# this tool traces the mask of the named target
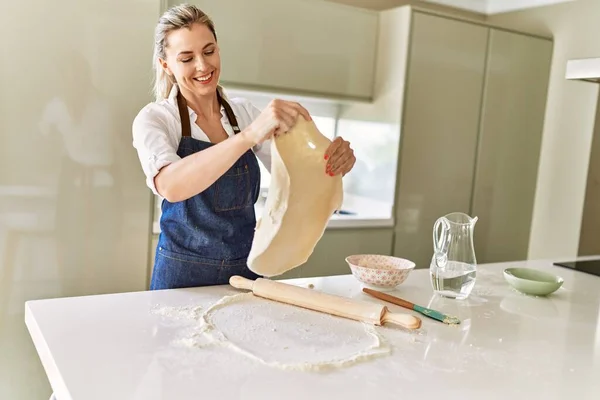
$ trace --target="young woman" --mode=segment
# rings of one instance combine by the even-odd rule
[[[151,282],[151,290],[225,284],[233,274],[253,279],[258,277],[247,268],[246,261],[252,243],[256,221],[254,207],[259,194],[260,172],[257,158],[270,169],[269,140],[275,135],[284,134],[290,130],[299,116],[310,119],[309,112],[297,103],[275,99],[261,112],[245,99],[228,99],[218,84],[221,64],[214,25],[207,15],[193,5],[180,5],[169,9],[160,19],[155,31],[155,101],[142,109],[133,122],[133,141],[145,174],[147,183],[154,193],[164,198],[160,223],[161,230]],[[353,167],[355,158],[348,142],[337,137],[324,155],[328,162],[324,175],[346,174]]]

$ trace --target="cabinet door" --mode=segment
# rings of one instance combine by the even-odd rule
[[[579,243],[578,256],[594,256],[600,254],[600,155],[600,106],[597,106],[591,148],[588,170],[587,181],[584,204],[580,233]],[[596,104],[600,105],[600,95]]]
[[[201,9],[211,16],[216,26],[222,63],[222,79],[224,86],[275,91],[289,91],[334,97],[368,99],[372,97],[375,56],[377,46],[378,12],[325,2],[296,0],[193,0]]]
[[[419,268],[428,267],[433,252],[432,231],[436,219],[448,213],[458,211],[468,213],[470,208],[484,76],[488,29],[481,26],[416,12],[412,22],[412,36],[402,129],[396,200],[396,214],[397,222],[395,230],[394,255],[414,260]]]
[[[491,30],[484,97],[481,132],[474,190],[472,214],[480,217],[475,229],[475,248],[479,262],[496,262],[527,259],[528,247],[536,186],[552,51],[552,41],[505,31]]]

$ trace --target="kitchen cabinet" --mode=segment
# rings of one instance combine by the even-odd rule
[[[475,247],[478,262],[489,262],[526,259],[534,200],[553,44],[552,40],[416,10],[412,10],[409,29],[410,44],[406,54],[406,70],[401,112],[400,144],[395,203],[395,224],[393,255],[414,260],[419,268],[428,268],[433,251],[432,230],[437,218],[451,212],[461,212],[480,217],[475,229]]]
[[[411,259],[420,267],[428,265],[432,247],[431,230],[436,219],[450,211],[468,211],[470,202],[479,126],[479,114],[484,77],[487,39],[487,31],[484,27],[424,14],[414,13],[412,20],[412,38],[407,77],[403,124],[400,135],[400,153],[396,202],[396,225],[394,245],[394,254],[400,257]]]
[[[584,256],[598,254],[600,253],[600,222],[600,95],[597,102],[595,118],[587,176],[586,188],[581,223],[578,252],[579,256]]]
[[[552,41],[494,29],[489,33],[488,58],[486,72],[478,149],[474,183],[472,190],[473,200],[470,213],[479,217],[475,230],[475,251],[481,261],[496,262],[527,259],[528,247],[539,163],[552,51]]]
[[[377,47],[378,12],[321,1],[291,0],[282,1],[278,0],[194,0],[190,2],[196,5],[209,15],[215,23],[222,62],[221,81],[225,87],[312,95],[318,97],[353,99],[368,101],[372,98],[375,52]],[[170,0],[171,5],[178,4]]]

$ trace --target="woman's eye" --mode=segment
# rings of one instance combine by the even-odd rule
[[[204,54],[208,56],[214,54],[215,51],[213,50],[209,50],[211,51],[206,51]]]
[[[188,58],[180,60],[185,63],[189,62],[193,59],[191,58]]]

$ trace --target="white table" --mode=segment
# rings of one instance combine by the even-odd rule
[[[224,348],[186,349],[171,345],[181,328],[164,317],[149,312],[157,304],[171,306],[198,304],[208,307],[222,296],[237,292],[229,287],[214,287],[31,301],[26,304],[26,323],[58,400],[185,399],[435,399],[600,399],[600,278],[553,265],[550,260],[480,265],[473,295],[464,301],[436,298],[432,294],[426,270],[416,270],[393,294],[462,318],[460,327],[450,327],[424,317],[420,335],[391,327],[377,327],[393,347],[393,354],[330,372],[306,372],[284,371],[259,364]],[[529,266],[560,274],[565,280],[563,288],[546,298],[529,297],[516,292],[505,283],[501,272],[507,266]],[[378,301],[363,293],[352,275],[287,281],[299,285],[315,284],[313,289],[371,301]],[[392,311],[406,311],[391,304]]]

